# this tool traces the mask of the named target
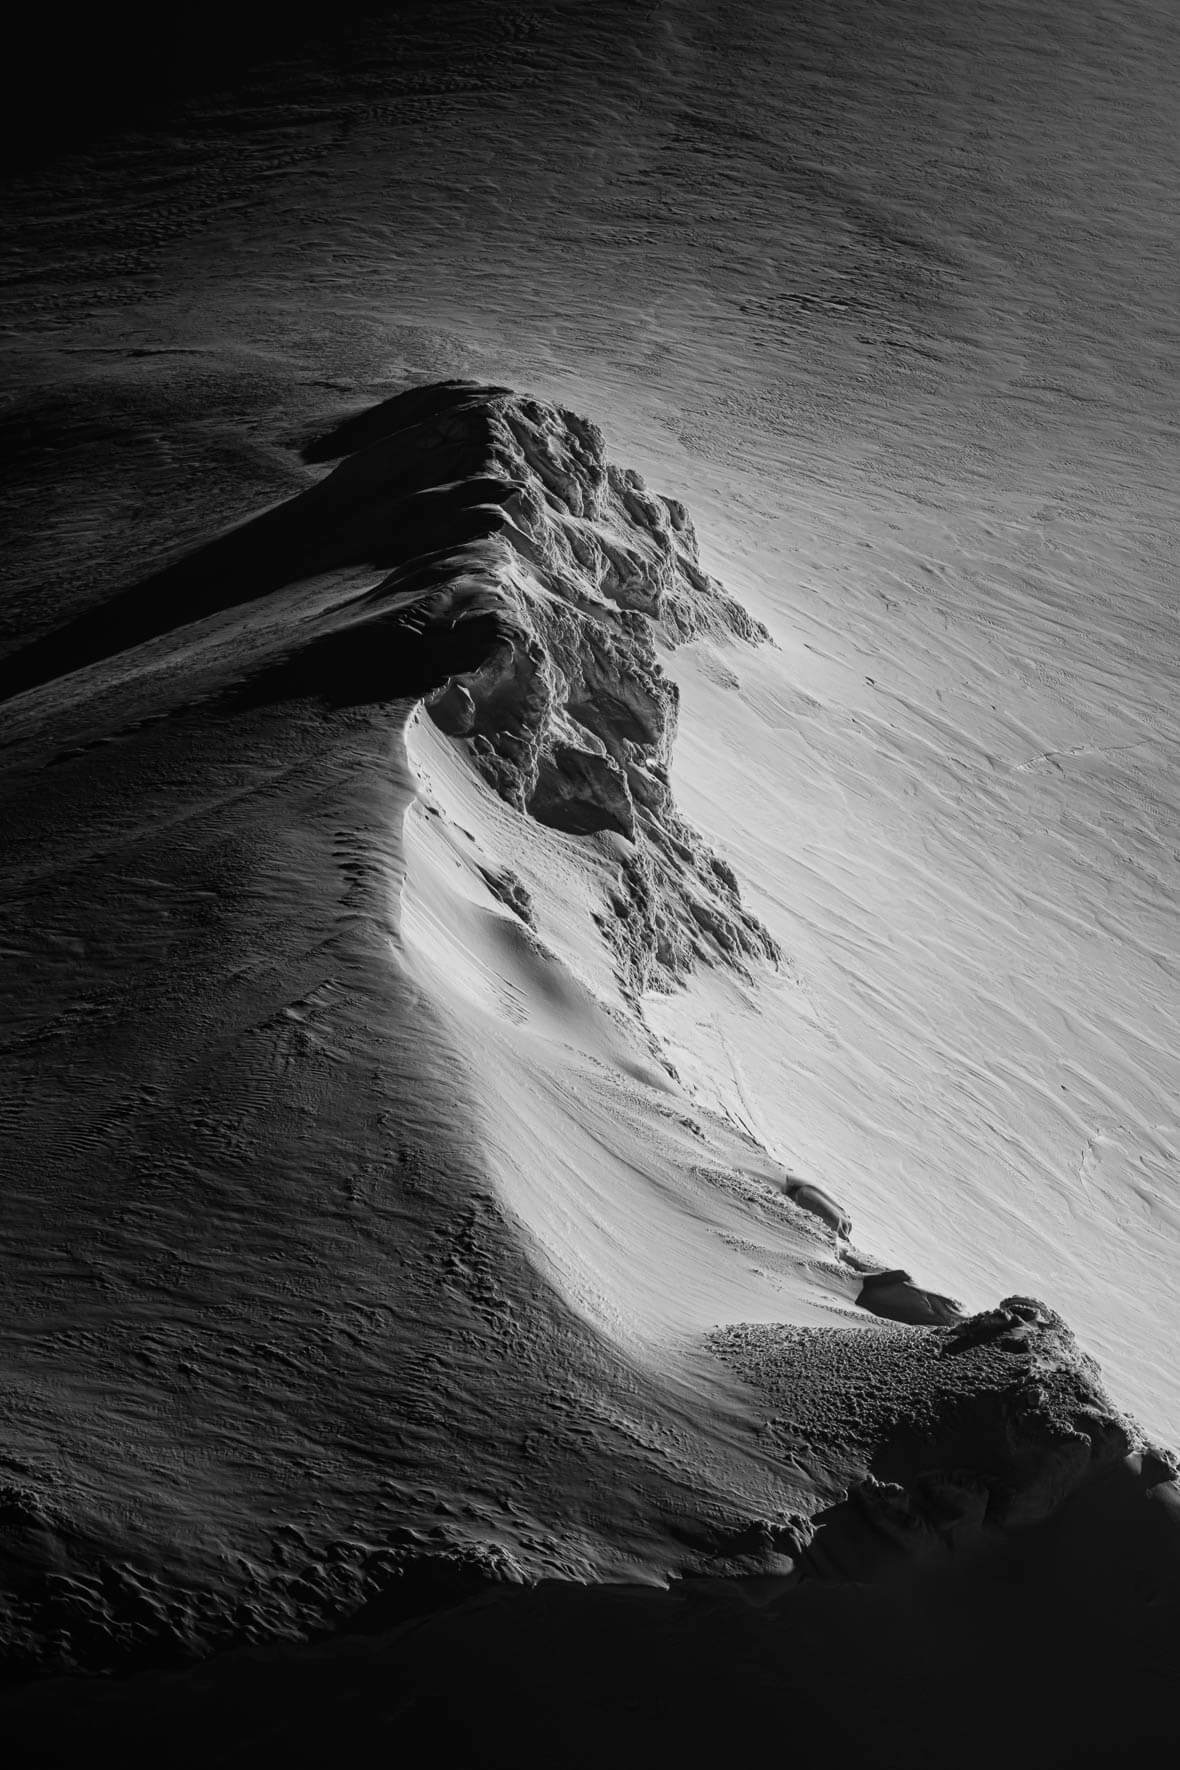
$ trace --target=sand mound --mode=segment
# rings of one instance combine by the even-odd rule
[[[774,945],[741,903],[735,876],[680,816],[667,784],[678,697],[661,659],[688,636],[717,650],[763,636],[699,564],[688,514],[606,460],[593,424],[499,389],[446,383],[350,418],[306,453],[338,464],[303,492],[11,653],[3,662],[8,1171],[7,1263],[16,1278],[3,1373],[9,1428],[0,1471],[0,1641],[10,1669],[108,1669],[402,1618],[502,1584],[756,1574],[814,1586],[926,1563],[931,1542],[984,1548],[1055,1512],[1141,1448],[1049,1313],[1012,1299],[996,1316],[945,1325],[952,1304],[848,1248],[849,1218],[821,1185],[789,1174],[744,1125],[693,1100],[644,1020],[641,992],[708,963],[737,990]]]
[[[425,696],[439,728],[467,741],[475,764],[505,799],[551,827],[582,834],[612,830],[628,841],[611,931],[629,988],[638,991],[710,954],[738,963],[775,957],[775,944],[740,902],[735,876],[676,812],[667,781],[678,699],[655,648],[704,634],[755,642],[766,634],[700,567],[692,524],[681,504],[649,494],[639,475],[608,464],[598,428],[574,415],[496,388],[451,383],[404,393],[346,422],[304,450],[309,461],[337,460],[326,479],[0,661],[0,700],[27,695],[85,670],[90,693],[116,659],[123,670],[151,643],[181,644],[213,617],[237,616],[239,653],[229,683],[250,703],[314,696],[342,706]],[[390,573],[360,595],[287,599],[276,631],[274,592],[368,566]]]

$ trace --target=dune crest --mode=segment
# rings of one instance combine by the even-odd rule
[[[448,556],[446,589],[425,590],[404,623],[421,628],[423,644],[448,676],[425,700],[436,726],[466,744],[477,769],[507,802],[548,826],[574,834],[616,833],[627,841],[609,932],[626,986],[633,994],[683,975],[697,959],[774,960],[777,948],[769,934],[741,904],[735,875],[677,812],[667,778],[678,713],[678,689],[663,670],[656,650],[702,635],[757,644],[769,636],[700,566],[693,524],[681,503],[651,494],[637,473],[608,463],[598,427],[573,413],[499,389],[456,383],[396,397],[310,448],[309,459],[345,454],[328,483],[349,498],[352,485],[402,482],[406,461],[423,456],[434,464],[439,504],[482,529]],[[461,465],[468,478],[456,486],[445,481]]]

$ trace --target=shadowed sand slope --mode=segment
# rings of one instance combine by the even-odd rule
[[[700,566],[688,512],[608,461],[591,422],[501,389],[448,382],[351,416],[305,451],[324,476],[291,499],[9,653],[2,663],[7,1324],[0,1459],[0,1639],[11,1671],[112,1670],[439,1614],[419,1631],[323,1657],[252,1660],[261,1690],[304,1676],[330,1709],[352,1677],[388,1679],[415,1725],[443,1659],[566,1630],[577,1667],[556,1675],[556,1706],[619,1671],[586,1633],[657,1629],[663,1656],[704,1661],[749,1619],[754,1587],[572,1598],[561,1585],[497,1595],[499,1585],[756,1574],[777,1580],[773,1629],[731,1675],[754,1716],[803,1635],[894,1629],[900,1578],[929,1581],[933,1609],[1041,1577],[1094,1516],[1098,1568],[1146,1642],[1175,1615],[1152,1570],[1175,1500],[1174,1468],[1115,1409],[1059,1319],[1029,1298],[977,1317],[848,1246],[852,1225],[821,1186],[787,1173],[746,1129],[695,1104],[644,1018],[643,995],[709,967],[745,988],[778,956],[726,865],[677,811],[668,780],[679,698],[665,664],[687,637],[724,649],[767,637]],[[542,1762],[541,1735],[510,1744],[511,1677],[488,1700],[487,1763]],[[159,1715],[182,1718],[197,1683],[142,1684],[142,1750]],[[25,1745],[51,1697],[32,1692],[7,1710]],[[200,1682],[233,1710],[237,1660]],[[91,1693],[96,1726],[119,1726],[118,1698]],[[564,1736],[556,1762],[590,1762],[587,1744]],[[843,1719],[845,1741],[874,1761],[864,1729]],[[447,1762],[469,1762],[463,1711]],[[839,1706],[821,1676],[814,1724]]]
[[[1121,1468],[1069,1501],[1051,1521],[1023,1536],[1019,1555],[981,1566],[943,1563],[896,1581],[786,1584],[773,1580],[685,1580],[672,1589],[544,1583],[444,1604],[422,1622],[352,1635],[304,1649],[238,1651],[188,1673],[157,1673],[111,1682],[50,1680],[9,1696],[0,1719],[0,1736],[21,1763],[58,1767],[112,1749],[128,1764],[247,1765],[276,1750],[294,1767],[353,1757],[511,1770],[718,1763],[777,1749],[891,1770],[935,1770],[951,1756],[967,1770],[1086,1767],[1101,1770],[1169,1757],[1175,1748],[1176,1530],[1169,1532],[1162,1505],[1143,1500],[1143,1470]]]
[[[469,1069],[402,952],[403,817],[415,794],[403,733],[417,696],[513,649],[521,618],[507,592],[500,506],[458,475],[484,465],[497,396],[447,389],[380,417],[376,459],[352,456],[319,487],[128,591],[8,660],[4,797],[7,1245],[17,1290],[5,1350],[4,1645],[12,1662],[103,1664],[257,1635],[304,1633],[398,1580],[415,1555],[496,1577],[642,1563],[677,1517],[706,1543],[705,1465],[729,1455],[699,1406],[696,1425],[670,1419],[668,1390],[574,1315],[540,1275],[492,1183]],[[442,481],[427,519],[414,502],[426,481]],[[716,1473],[717,1509],[731,1506],[728,1473]]]

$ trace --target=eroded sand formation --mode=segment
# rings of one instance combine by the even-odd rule
[[[284,583],[363,564],[395,568],[379,586],[333,614],[262,694],[320,689],[340,701],[422,695],[441,730],[466,740],[475,765],[506,801],[553,828],[580,834],[611,831],[625,839],[608,931],[632,993],[684,974],[698,956],[720,956],[739,964],[775,958],[774,941],[741,903],[736,877],[677,813],[667,780],[679,698],[655,651],[703,635],[755,644],[768,636],[700,565],[692,522],[681,504],[649,493],[639,475],[606,462],[601,432],[587,420],[501,389],[454,383],[397,396],[309,446],[307,459],[337,463],[319,485],[0,666],[0,696],[22,691]]]
[[[681,504],[649,493],[638,473],[608,463],[598,427],[574,414],[500,390],[459,385],[395,400],[311,450],[313,459],[345,456],[330,482],[342,498],[377,474],[383,484],[402,482],[407,461],[427,461],[437,476],[461,466],[467,483],[435,492],[451,523],[460,509],[477,534],[452,550],[445,590],[424,595],[407,625],[420,625],[424,644],[448,675],[425,702],[438,728],[467,742],[474,764],[506,801],[552,828],[580,835],[610,830],[626,840],[608,932],[633,993],[684,974],[705,953],[738,962],[774,958],[774,942],[740,902],[736,877],[677,812],[667,780],[677,721],[678,692],[657,658],[656,640],[669,647],[700,635],[762,643],[768,635],[700,566],[692,522]]]
[[[412,391],[347,421],[305,452],[333,469],[295,497],[0,662],[11,758],[5,804],[12,862],[10,989],[26,1006],[9,1061],[28,1114],[17,1124],[12,1248],[24,1279],[8,1376],[21,1398],[4,1458],[0,1642],[15,1669],[109,1669],[261,1640],[388,1625],[501,1582],[769,1574],[784,1582],[872,1581],[902,1562],[1018,1547],[1120,1469],[1119,1508],[1174,1513],[1175,1466],[1116,1411],[1062,1323],[1041,1304],[1018,1297],[979,1317],[850,1248],[843,1208],[659,1077],[609,1067],[611,1052],[651,1052],[638,997],[709,961],[751,978],[776,948],[740,899],[736,877],[677,812],[667,781],[678,699],[657,647],[766,638],[700,564],[688,513],[608,462],[592,423],[503,390],[456,383]],[[403,821],[415,798],[403,736],[422,701],[502,851],[475,854],[467,872],[477,926],[564,1004],[575,992],[546,933],[545,841],[615,883],[598,923],[627,1013],[587,1006],[601,1043],[577,1055],[513,1017],[456,1029],[414,966],[399,919]],[[662,1317],[604,1302],[606,1270],[575,1273],[581,1209],[606,1246],[672,1271]],[[509,1106],[477,1064],[479,1040],[548,1093],[533,1144],[508,1141]],[[603,1162],[618,1155],[619,1184],[569,1158],[568,1196],[546,1217],[575,1121]],[[555,1165],[517,1194],[502,1177],[540,1152]],[[58,840],[70,818],[90,846]]]

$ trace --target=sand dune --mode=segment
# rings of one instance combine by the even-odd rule
[[[505,862],[529,874],[520,816],[465,764],[460,773],[476,835],[425,814],[402,737],[417,697],[458,675],[476,688],[521,618],[504,578],[518,554],[498,541],[503,504],[444,488],[424,529],[399,462],[427,473],[436,425],[236,531],[95,611],[8,658],[6,795],[9,1255],[22,1278],[6,1366],[17,1404],[9,1453],[6,1648],[11,1663],[111,1664],[266,1634],[305,1633],[398,1579],[413,1543],[497,1577],[679,1564],[675,1522],[765,1505],[763,1460],[733,1443],[725,1376],[637,1357],[635,1323],[710,1322],[746,1293],[743,1255],[711,1274],[755,1199],[777,1259],[824,1245],[769,1184],[775,1164],[726,1130],[693,1122],[641,1022],[627,1015],[619,943],[601,937],[585,902],[559,905],[596,961],[582,976],[504,904]],[[447,961],[434,978],[423,908],[400,906],[408,872],[457,863],[466,907],[443,919]],[[588,877],[579,839],[526,819],[592,897],[621,870],[608,836]],[[444,389],[432,411],[464,401],[486,429],[496,401]],[[444,433],[436,476],[452,488],[456,455]],[[546,1167],[566,1172],[565,1225]],[[623,1481],[643,1502],[595,1502]],[[661,1265],[665,1303],[639,1302]],[[523,1237],[521,1180],[538,1189]],[[660,1222],[664,1244],[652,1261],[641,1238]],[[642,1254],[638,1270],[622,1254],[629,1231]]]
[[[776,1751],[882,1767],[1115,1764],[1174,1756],[1177,1563],[1176,1430],[1175,524],[1174,19],[1161,5],[821,6],[371,6],[271,19],[245,1],[224,57],[209,30],[157,109],[113,19],[54,44],[37,78],[50,95],[9,196],[0,513],[9,546],[0,619],[0,976],[6,1321],[0,1356],[0,1746],[17,1765],[392,1758],[435,1765],[708,1762]]]
[[[793,1579],[877,1578],[878,1542],[921,1559],[931,1542],[980,1549],[1055,1509],[1144,1445],[1049,1310],[1019,1301],[963,1323],[956,1305],[849,1247],[849,1218],[821,1187],[786,1171],[750,1131],[691,1097],[647,1022],[637,986],[702,965],[741,981],[776,952],[664,785],[676,712],[654,645],[709,633],[719,653],[762,636],[698,565],[688,515],[608,464],[588,423],[497,390],[447,385],[360,414],[309,454],[342,462],[312,487],[6,659],[10,1257],[21,1278],[10,1326],[5,1649],[10,1667],[102,1669],[397,1615],[503,1581],[760,1571]]]

